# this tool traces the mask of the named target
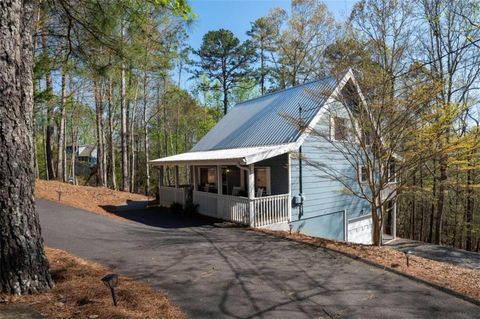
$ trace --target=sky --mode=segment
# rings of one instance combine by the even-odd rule
[[[189,37],[188,44],[195,49],[199,48],[201,44],[203,35],[211,30],[217,30],[221,28],[227,29],[231,31],[242,41],[247,39],[246,33],[250,28],[250,23],[261,17],[266,15],[272,9],[278,7],[284,8],[289,13],[291,0],[190,0],[189,3],[198,17],[188,31]],[[323,0],[330,10],[335,16],[337,20],[344,20],[349,14],[352,7],[356,0]],[[185,81],[191,76],[183,76],[182,86],[186,88],[191,85]]]

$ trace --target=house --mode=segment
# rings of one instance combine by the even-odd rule
[[[97,161],[97,145],[85,144],[84,145],[80,145],[76,147],[75,148],[75,154],[76,158],[78,161],[95,165]],[[66,154],[70,156],[73,152],[73,146],[66,146]]]
[[[351,70],[338,76],[331,76],[239,103],[208,133],[188,152],[151,161],[152,165],[160,169],[159,199],[161,205],[168,206],[174,202],[185,204],[191,188],[193,203],[198,204],[199,213],[218,218],[242,223],[255,227],[290,230],[318,237],[364,243],[371,243],[372,226],[368,202],[346,193],[341,183],[321,174],[313,162],[328,159],[340,169],[355,171],[343,156],[338,156],[332,144],[313,136],[312,132],[328,131],[332,139],[341,138],[342,118],[332,119],[329,110],[344,107],[336,98],[348,89],[361,95]],[[395,236],[395,207],[393,205],[388,231]],[[170,175],[174,175],[174,185],[166,185],[164,176],[167,168]],[[188,176],[188,185],[179,185],[180,169]]]

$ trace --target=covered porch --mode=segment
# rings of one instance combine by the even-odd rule
[[[248,163],[248,158],[243,156],[239,158],[206,159],[213,154],[205,154],[201,159],[181,161],[177,159],[168,158],[152,161],[152,165],[160,169],[159,189],[160,205],[168,206],[175,202],[185,205],[189,201],[198,206],[198,210],[200,214],[257,227],[261,227],[274,224],[287,224],[291,219],[290,170],[290,154],[286,152],[279,154],[272,152],[260,157],[258,153],[253,163]],[[165,174],[167,169],[174,172],[174,182],[171,186],[166,184]],[[180,185],[180,175],[186,176],[189,181],[186,185]],[[202,152],[203,153],[211,153],[216,151]]]

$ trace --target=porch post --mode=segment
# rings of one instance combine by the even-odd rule
[[[161,165],[159,168],[159,186],[164,186],[164,165]]]
[[[239,169],[240,173],[240,186],[243,191],[245,191],[245,174],[243,169]]]
[[[292,182],[291,177],[291,156],[289,152],[288,155],[287,153],[288,157],[287,163],[288,167],[288,201],[287,205],[288,215],[288,222],[290,223],[292,220],[292,207],[291,190],[291,186]]]
[[[255,227],[255,207],[254,203],[255,193],[254,185],[255,181],[254,170],[254,164],[250,164],[249,166],[248,175],[248,189],[249,209],[249,223],[251,227]]]
[[[396,239],[396,217],[397,207],[396,198],[393,203],[392,212],[392,231],[393,239]]]
[[[179,184],[179,169],[178,165],[175,165],[175,188],[178,188]]]
[[[162,186],[164,186],[164,167],[162,164],[159,168],[159,172],[158,189],[158,200],[159,206],[162,206],[162,202],[163,196],[161,190]]]
[[[192,175],[193,190],[195,191],[197,190],[196,173],[196,167],[192,165],[191,167]]]
[[[219,165],[216,166],[217,170],[217,193],[218,195],[222,195],[223,190],[222,179],[222,173],[221,166]],[[216,206],[217,216],[221,217],[219,218],[224,218],[225,213],[224,213],[222,205],[221,206],[222,202],[220,198],[216,198]]]
[[[221,166],[219,165],[217,165],[217,193],[221,195],[222,193],[223,188],[222,181],[222,175]]]

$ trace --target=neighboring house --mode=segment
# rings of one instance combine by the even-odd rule
[[[97,149],[96,145],[86,144],[84,145],[80,145],[76,147],[75,152],[76,159],[80,162],[88,163],[92,165],[95,165],[97,161]],[[71,155],[73,151],[73,147],[72,146],[68,146],[67,145],[66,150],[67,155]]]
[[[328,131],[332,139],[339,138],[339,125],[345,124],[330,118],[329,108],[342,108],[336,97],[345,89],[353,87],[355,92],[359,92],[351,70],[337,77],[332,76],[253,99],[238,104],[203,138],[189,152],[150,161],[152,165],[160,168],[161,176],[159,190],[160,204],[166,206],[174,202],[185,204],[189,189],[193,189],[192,199],[201,214],[242,223],[252,226],[296,231],[313,236],[371,244],[372,227],[369,203],[346,193],[342,184],[325,176],[311,163],[329,158],[341,169],[354,171],[346,159],[336,153],[332,143],[313,136],[312,131]],[[186,166],[190,174],[188,187],[179,187],[179,166]],[[174,167],[174,186],[165,185],[163,175],[167,166]],[[392,206],[390,224],[386,228],[391,234],[395,234],[395,206]],[[293,120],[301,117],[308,129],[302,130]]]

